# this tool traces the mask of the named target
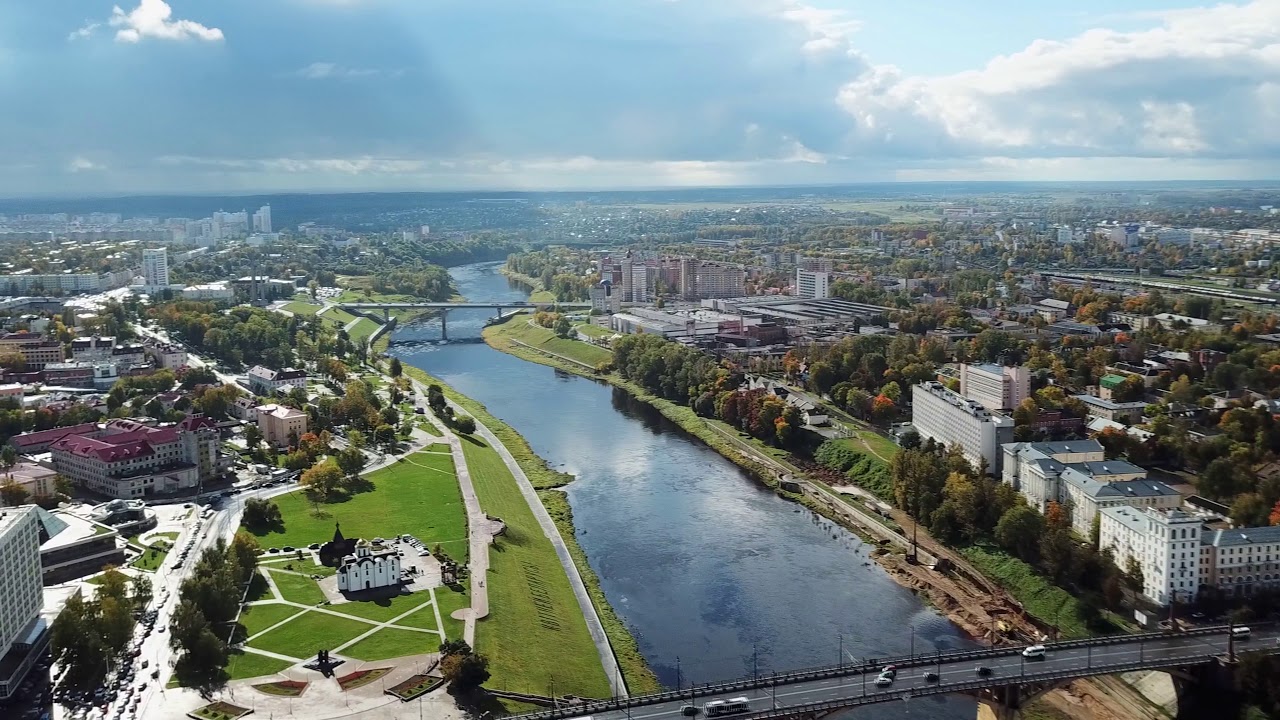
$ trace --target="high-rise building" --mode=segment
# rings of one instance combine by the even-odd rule
[[[0,700],[7,700],[20,686],[48,639],[47,629],[39,615],[43,602],[39,525],[36,506],[29,505],[0,510],[0,619],[0,689]]]
[[[272,222],[270,205],[265,205],[252,215],[252,222],[253,232],[258,233],[272,233]]]
[[[922,438],[930,438],[945,446],[957,445],[966,459],[976,468],[985,468],[987,473],[999,476],[1001,464],[1001,445],[1012,441],[1014,424],[1012,418],[992,412],[977,403],[962,397],[934,380],[914,386],[912,398],[912,424]]]
[[[143,270],[144,286],[151,288],[161,288],[168,287],[170,283],[168,261],[166,248],[149,248],[143,250]]]
[[[830,296],[830,290],[831,276],[829,272],[820,272],[801,269],[796,270],[796,296],[803,299],[815,299],[826,298]]]
[[[1099,549],[1112,551],[1119,567],[1126,567],[1133,559],[1142,570],[1143,585],[1142,594],[1158,605],[1168,605],[1171,601],[1190,602],[1194,600],[1203,582],[1202,547],[1203,519],[1177,509],[1140,508],[1124,506],[1104,508],[1099,513]]]
[[[989,410],[996,411],[1016,409],[1022,402],[1030,396],[1030,370],[1023,366],[1005,366],[993,364],[960,364],[960,394],[981,404]]]

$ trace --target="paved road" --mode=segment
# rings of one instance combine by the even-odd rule
[[[964,688],[958,686],[980,682],[994,686],[1061,674],[1080,676],[1108,674],[1114,669],[1128,667],[1141,663],[1156,667],[1198,662],[1228,653],[1228,638],[1225,632],[1199,636],[1169,636],[1144,642],[1055,649],[1052,644],[1043,660],[1027,660],[1020,655],[1020,647],[1010,648],[1008,654],[979,660],[968,659],[938,664],[925,656],[918,657],[913,665],[900,664],[896,679],[887,687],[877,687],[874,682],[880,667],[870,667],[867,672],[784,685],[695,696],[694,703],[700,706],[711,700],[745,696],[751,699],[753,713],[817,703],[848,700],[850,705],[900,700],[906,697],[943,693]],[[659,718],[682,720],[681,708],[691,702],[687,692],[682,698],[632,708],[589,713],[592,720],[641,720]],[[1236,641],[1236,652],[1264,648],[1280,653],[1280,629],[1255,630],[1250,641]],[[989,667],[993,673],[984,679],[976,673],[979,664]],[[939,675],[939,681],[928,681],[924,674],[931,671]]]

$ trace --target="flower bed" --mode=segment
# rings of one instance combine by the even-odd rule
[[[290,697],[297,697],[303,694],[310,683],[302,681],[284,680],[261,684],[251,686],[262,693],[275,696]]]
[[[404,701],[411,700],[434,689],[444,682],[442,678],[419,674],[410,677],[404,681],[386,690],[386,693],[397,697]]]
[[[234,705],[226,702],[218,701],[202,707],[189,713],[188,716],[200,720],[235,720],[252,712],[252,710]]]
[[[350,690],[362,687],[378,680],[390,672],[392,668],[376,668],[372,669],[355,671],[336,679],[340,687],[344,692]]]

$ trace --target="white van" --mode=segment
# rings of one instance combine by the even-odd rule
[[[1246,626],[1238,626],[1232,628],[1230,632],[1233,639],[1240,640],[1245,640],[1249,638],[1252,630]]]
[[[1025,658],[1034,659],[1044,658],[1046,654],[1046,646],[1038,644],[1024,648],[1021,655]]]

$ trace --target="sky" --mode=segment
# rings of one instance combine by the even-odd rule
[[[1151,0],[569,0],[0,0],[0,196],[82,193],[590,189],[948,180],[1146,180],[1277,179],[1280,155],[1280,0],[1220,4]]]

